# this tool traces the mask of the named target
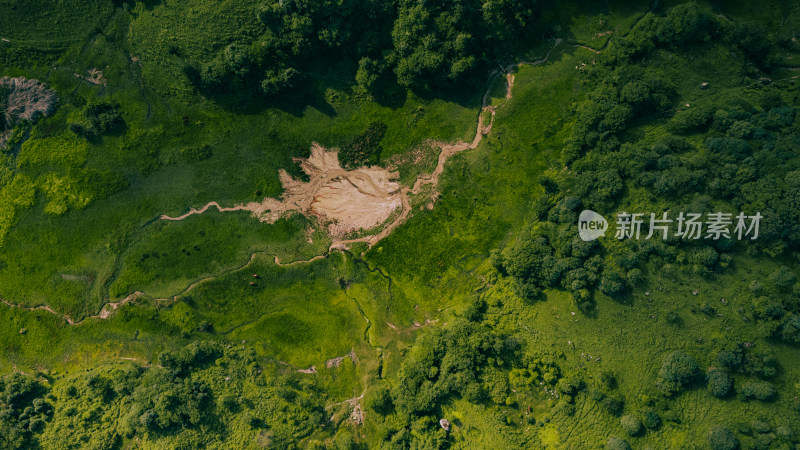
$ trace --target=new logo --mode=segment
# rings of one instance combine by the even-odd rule
[[[583,210],[580,214],[578,224],[580,238],[584,241],[592,241],[604,235],[608,228],[608,223],[604,217],[597,213],[591,210]]]

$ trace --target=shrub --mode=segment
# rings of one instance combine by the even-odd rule
[[[625,282],[619,274],[615,272],[604,273],[599,286],[600,290],[605,294],[609,296],[618,296],[624,294],[627,287]]]
[[[649,429],[657,429],[661,424],[661,418],[655,411],[649,410],[643,414],[643,425]]]
[[[261,89],[264,95],[268,97],[273,97],[283,93],[293,88],[299,77],[299,73],[295,68],[287,68],[267,71],[261,85]]]
[[[608,440],[606,444],[606,449],[611,450],[631,450],[630,446],[625,440],[615,436],[611,436]]]
[[[631,415],[624,415],[620,421],[621,425],[626,432],[631,436],[635,436],[639,434],[642,430],[642,422],[637,418]]]
[[[771,383],[766,381],[747,381],[742,387],[740,391],[741,396],[746,400],[755,399],[762,401],[773,401],[777,394],[777,391]]]
[[[624,407],[624,401],[617,397],[608,397],[603,400],[601,404],[606,410],[613,415],[620,415]]]
[[[659,372],[659,386],[669,393],[675,393],[682,390],[696,380],[699,373],[698,366],[692,357],[682,351],[677,351],[670,354],[665,357]]]
[[[182,157],[188,162],[192,162],[205,160],[209,158],[213,155],[213,151],[211,146],[207,144],[206,145],[191,147],[182,148],[181,153]]]
[[[386,415],[392,412],[393,406],[391,395],[389,389],[383,386],[381,386],[372,390],[366,395],[365,402],[367,407],[381,415]]]
[[[796,344],[800,344],[800,315],[792,314],[787,317],[781,328],[780,335],[783,340],[788,343]]]
[[[782,266],[769,275],[768,280],[769,278],[770,283],[779,289],[785,289],[792,286],[797,279],[793,272],[786,266]]]
[[[731,350],[723,349],[718,352],[716,358],[719,364],[731,370],[736,371],[741,369],[743,365],[744,361],[744,357],[742,349],[736,348]]]
[[[514,293],[525,301],[530,302],[535,300],[540,297],[542,293],[541,289],[538,288],[535,283],[530,281],[526,281],[514,280],[512,287]]]
[[[686,133],[704,127],[710,123],[713,115],[713,109],[705,107],[695,107],[680,112],[667,122],[667,130],[674,133]]]
[[[739,448],[739,441],[729,429],[719,426],[712,427],[709,432],[709,445],[712,450],[735,450]]]
[[[755,431],[759,433],[767,433],[771,431],[771,426],[767,422],[760,420],[755,420],[750,423],[751,428]]]
[[[380,143],[386,133],[387,125],[381,122],[373,122],[368,126],[366,131],[360,135],[346,142],[340,149],[338,156],[341,166],[345,168],[353,168],[366,165],[373,165],[379,163],[382,150]]]
[[[107,132],[112,131],[123,125],[124,123],[118,104],[114,102],[101,102],[87,106],[83,113],[84,117],[89,121],[96,134],[103,134]]]
[[[757,353],[753,354],[747,355],[745,367],[745,371],[750,375],[756,376],[760,378],[770,378],[776,376],[778,369],[778,362],[776,357],[770,353]]]
[[[720,398],[727,396],[731,389],[732,385],[732,381],[730,376],[726,371],[718,369],[710,371],[708,378],[708,388],[710,393],[714,396]]]

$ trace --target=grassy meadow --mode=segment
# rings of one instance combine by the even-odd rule
[[[250,1],[0,1],[0,75],[36,78],[60,97],[55,115],[16,127],[24,141],[1,153],[0,294],[0,337],[1,394],[24,385],[13,372],[32,379],[19,404],[5,400],[22,434],[0,427],[0,446],[35,442],[47,449],[68,429],[75,448],[792,448],[800,445],[800,364],[790,328],[798,313],[798,251],[790,228],[764,230],[775,242],[694,245],[671,242],[645,246],[604,237],[573,279],[529,287],[538,274],[514,272],[514,257],[546,240],[566,267],[580,258],[569,198],[609,216],[618,211],[738,210],[796,205],[798,115],[796,2],[751,3],[665,2],[649,13],[651,5],[611,1],[543,5],[523,51],[501,56],[495,65],[514,63],[512,97],[508,100],[503,76],[488,87],[489,73],[464,88],[396,89],[389,98],[376,98],[352,83],[359,61],[311,59],[300,83],[280,97],[264,100],[245,85],[215,96],[193,84],[186,70],[234,45],[257,47],[272,32],[256,18],[266,3]],[[495,113],[492,129],[476,148],[451,156],[441,176],[433,209],[416,206],[408,220],[372,247],[356,243],[347,251],[329,250],[331,239],[315,218],[296,214],[267,225],[245,212],[208,211],[179,221],[161,220],[215,202],[227,207],[282,195],[279,170],[303,178],[295,158],[307,156],[312,142],[336,148],[377,121],[385,124],[380,165],[396,168],[404,186],[434,168],[438,151],[429,142],[472,142],[485,89]],[[720,34],[670,45],[657,23],[677,11],[714,17]],[[652,105],[630,113],[612,134],[606,110],[589,127],[584,117],[622,99],[629,80],[647,82]],[[741,23],[767,29],[773,59],[761,60],[729,35]],[[691,379],[672,391],[663,388],[675,352],[691,358]],[[748,150],[725,161],[709,141],[738,138]],[[613,195],[585,181],[614,171]],[[736,190],[709,183],[726,163]],[[101,130],[93,108],[112,110],[114,125]],[[674,168],[677,180],[665,188],[637,171],[654,178]],[[712,394],[712,382],[722,369],[729,385],[722,395]],[[138,296],[101,319],[103,307],[137,292]],[[607,288],[617,271],[626,289]],[[640,164],[637,158],[659,148],[663,152]],[[364,421],[348,419],[356,404]],[[685,125],[697,110],[703,123]],[[448,433],[439,426],[440,417],[452,422]]]

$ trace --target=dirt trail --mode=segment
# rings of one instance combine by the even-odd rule
[[[183,220],[192,215],[197,214],[201,214],[207,211],[212,206],[217,208],[221,212],[230,212],[243,210],[247,210],[246,206],[242,205],[238,205],[233,207],[222,207],[215,201],[210,202],[200,209],[191,208],[187,213],[181,215],[176,217],[172,217],[167,215],[162,215],[159,217],[163,220],[179,221]]]
[[[478,116],[475,135],[471,143],[464,142],[448,143],[437,141],[432,143],[442,148],[441,149],[436,167],[432,173],[419,175],[411,188],[404,187],[401,191],[402,209],[401,214],[391,223],[384,227],[382,231],[376,234],[352,239],[334,239],[330,247],[331,250],[338,249],[345,249],[350,245],[356,243],[365,243],[370,247],[390,234],[393,230],[406,221],[410,215],[411,209],[409,194],[420,194],[425,186],[433,185],[434,191],[431,195],[431,202],[435,201],[439,194],[435,189],[444,170],[445,164],[450,157],[462,151],[477,148],[483,137],[491,132],[497,108],[489,105],[491,91],[494,84],[501,75],[505,74],[507,83],[505,101],[511,100],[514,77],[512,70],[522,65],[529,65],[533,66],[545,63],[554,49],[561,43],[563,39],[555,39],[553,46],[543,58],[530,62],[519,62],[505,67],[502,71],[498,70],[491,74],[489,83],[482,99],[482,105]],[[490,112],[490,119],[488,124],[484,124],[484,112]]]
[[[137,291],[117,302],[109,302],[105,304],[97,314],[83,317],[80,321],[75,321],[67,315],[58,313],[48,306],[46,305],[41,305],[33,307],[30,307],[9,302],[4,299],[0,299],[1,302],[11,307],[32,311],[39,310],[44,310],[63,319],[70,325],[78,325],[82,323],[86,320],[95,318],[104,319],[108,318],[114,310],[126,303],[131,302],[142,296],[142,292]]]
[[[385,222],[402,203],[400,196],[400,184],[396,181],[398,174],[379,167],[362,167],[352,170],[346,170],[339,164],[338,151],[326,149],[314,142],[309,158],[295,158],[310,179],[306,182],[292,178],[284,169],[278,174],[285,191],[280,199],[267,197],[260,202],[252,202],[231,207],[222,207],[216,202],[210,202],[200,209],[191,209],[186,213],[176,217],[161,215],[162,220],[182,220],[194,214],[201,214],[214,206],[221,212],[248,210],[261,220],[272,223],[289,214],[297,212],[316,217],[327,227],[330,236],[343,236],[354,231],[373,228]]]
[[[511,100],[514,80],[512,70],[522,65],[539,65],[547,62],[552,52],[563,40],[555,38],[553,46],[543,58],[530,62],[522,61],[493,72],[483,97],[477,120],[475,136],[471,142],[446,143],[439,141],[431,142],[441,148],[436,167],[431,173],[419,175],[411,187],[402,187],[393,180],[397,177],[396,173],[380,168],[361,168],[354,170],[345,170],[339,166],[337,154],[314,143],[310,158],[298,160],[302,168],[310,177],[309,182],[296,181],[283,170],[280,175],[286,191],[282,199],[266,198],[262,201],[224,207],[213,201],[198,209],[193,208],[179,216],[160,215],[159,219],[175,221],[183,220],[195,214],[202,214],[213,206],[221,212],[250,211],[264,221],[274,221],[288,213],[303,212],[330,221],[334,214],[343,210],[345,215],[358,216],[366,213],[373,225],[380,225],[399,207],[401,212],[378,233],[352,239],[341,239],[335,237],[353,230],[351,222],[347,225],[351,228],[336,228],[336,221],[328,224],[334,238],[328,250],[345,250],[353,243],[365,243],[370,247],[387,236],[410,217],[411,207],[410,195],[419,195],[426,186],[433,186],[428,207],[432,206],[438,196],[436,189],[447,160],[452,156],[463,151],[477,148],[483,137],[491,132],[497,107],[489,106],[489,98],[492,87],[501,75],[505,75],[506,81],[505,101]],[[118,301],[105,303],[98,314],[87,316],[76,322],[64,314],[60,314],[46,305],[32,307],[16,304],[0,299],[4,303],[11,307],[29,310],[44,310],[63,319],[70,325],[78,325],[89,319],[106,319],[120,306],[143,296],[142,292],[137,291]],[[197,280],[172,297],[158,299],[154,301],[174,301],[200,284],[236,270],[240,270],[250,265],[258,254],[271,254],[276,264],[285,266],[310,262],[327,257],[328,252],[307,259],[282,263],[276,255],[260,251],[253,253],[245,264],[216,275]],[[347,203],[353,201],[349,196],[331,198],[329,194],[346,189],[353,191],[367,199],[367,203],[360,205],[355,209],[347,209]],[[370,213],[369,209],[376,206],[375,202],[379,202],[379,211]],[[489,112],[489,124],[484,124],[484,112]],[[323,199],[318,198],[321,189]]]

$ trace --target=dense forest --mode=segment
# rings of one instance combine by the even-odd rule
[[[403,88],[424,89],[451,86],[465,86],[470,82],[483,81],[488,66],[499,57],[508,56],[530,37],[537,10],[536,2],[514,0],[431,2],[401,1],[357,1],[341,2],[328,0],[319,2],[295,1],[268,2],[260,7],[257,14],[258,23],[247,26],[252,32],[222,49],[208,62],[189,61],[185,72],[198,87],[209,93],[260,89],[260,93],[268,98],[284,94],[299,83],[303,76],[316,67],[342,60],[358,70],[352,75],[358,89],[379,96],[393,91],[393,84]],[[181,52],[177,47],[170,51]]]

